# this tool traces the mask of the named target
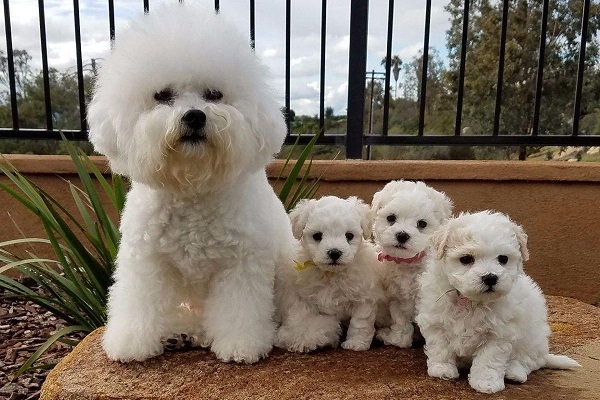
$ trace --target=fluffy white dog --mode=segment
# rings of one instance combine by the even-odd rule
[[[449,198],[443,193],[435,190],[424,183],[400,180],[390,182],[380,191],[374,195],[371,212],[374,223],[374,236],[377,247],[379,261],[383,264],[382,279],[386,297],[386,306],[389,310],[390,326],[378,330],[377,337],[386,344],[406,348],[412,346],[414,330],[413,323],[415,312],[415,303],[418,291],[418,277],[424,269],[430,237],[437,228],[450,217],[453,205]]]
[[[273,287],[275,265],[288,257],[294,246],[289,219],[267,180],[265,167],[282,145],[287,130],[281,112],[265,82],[266,70],[251,51],[248,40],[220,15],[186,4],[173,4],[144,15],[120,36],[100,71],[89,113],[90,138],[97,151],[107,156],[113,171],[130,177],[132,181],[121,223],[122,236],[108,306],[108,321],[102,344],[110,359],[122,361],[143,360],[163,352],[162,340],[181,333],[196,338],[196,343],[210,347],[220,360],[253,363],[265,356],[271,349],[275,333]]]
[[[341,345],[345,349],[360,351],[369,349],[375,330],[374,326],[378,303],[382,295],[375,269],[377,262],[374,246],[367,240],[372,233],[368,206],[355,197],[345,199],[329,196],[316,200],[302,200],[290,214],[294,236],[300,241],[295,259],[295,267],[291,265],[282,268],[278,276],[278,306],[282,324],[278,333],[278,346],[297,352],[308,352],[324,346],[337,346],[342,331],[341,324],[349,323],[346,339]]]
[[[568,357],[549,354],[549,330],[545,301],[541,290],[523,271],[523,262],[528,259],[527,237],[522,228],[502,214],[485,211],[473,214],[465,213],[443,225],[432,238],[434,256],[430,260],[420,280],[422,285],[417,306],[418,312],[417,321],[425,338],[428,370],[429,376],[452,380],[460,375],[456,366],[470,366],[469,383],[477,391],[487,393],[497,392],[505,388],[504,379],[525,383],[529,373],[542,367],[568,369],[579,367],[578,363]]]

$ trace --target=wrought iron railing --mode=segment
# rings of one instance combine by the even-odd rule
[[[503,6],[493,128],[487,135],[463,135],[462,131],[468,30],[471,0],[464,0],[455,123],[453,135],[425,134],[425,118],[430,35],[431,29],[431,0],[426,0],[425,25],[423,41],[422,68],[418,99],[418,129],[416,134],[389,135],[390,90],[385,90],[383,102],[383,118],[381,132],[365,131],[365,73],[367,66],[367,44],[369,0],[351,0],[347,116],[346,134],[329,134],[325,131],[319,138],[320,144],[345,144],[347,158],[362,158],[364,147],[374,145],[405,145],[532,146],[554,145],[559,146],[600,146],[600,135],[581,135],[579,130],[586,49],[591,0],[583,0],[582,23],[571,132],[566,134],[540,134],[540,116],[545,63],[546,37],[550,0],[543,0],[532,129],[528,135],[519,134],[509,135],[500,133],[501,106],[503,97],[505,56],[508,16],[510,0],[503,0]],[[14,61],[9,0],[4,0],[5,29],[12,126],[0,128],[0,138],[45,139],[58,139],[61,133],[72,140],[87,140],[86,108],[79,8],[79,0],[73,0],[78,93],[81,128],[76,130],[59,130],[54,127],[52,116],[45,18],[44,0],[38,0],[40,40],[46,122],[45,130],[20,127]],[[323,131],[325,127],[325,75],[327,0],[321,0],[319,106],[319,130]],[[291,54],[291,20],[292,0],[286,0],[285,63],[285,110],[290,110]],[[388,11],[385,74],[385,88],[390,88],[390,78],[394,8],[395,0],[388,0]],[[115,9],[114,0],[108,0],[109,39],[115,40]],[[253,47],[255,40],[255,0],[249,0],[250,38]],[[151,12],[149,0],[143,0],[143,11]],[[291,131],[286,143],[293,143],[297,139]],[[305,135],[299,140],[304,143],[310,141],[311,135]],[[219,0],[214,0],[214,8],[218,13],[220,9]]]

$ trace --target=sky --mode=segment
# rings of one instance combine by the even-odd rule
[[[317,115],[319,109],[320,38],[321,0],[292,0],[291,19],[291,106],[297,115]],[[350,6],[350,0],[329,0],[327,6],[325,98],[325,107],[333,107],[335,114],[346,114],[347,94]],[[256,0],[256,53],[271,70],[271,82],[282,105],[284,104],[285,78],[285,0]],[[72,0],[45,0],[47,41],[50,68],[75,70],[76,61]],[[425,1],[407,0],[395,0],[392,53],[400,56],[404,62],[410,61],[423,47]],[[109,36],[108,5],[107,0],[80,0],[80,20],[84,66],[88,69],[92,58],[102,58],[110,48]],[[41,69],[38,9],[37,0],[11,0],[10,5],[13,49],[25,49],[33,58],[31,65],[35,69]],[[388,0],[369,0],[369,13],[367,71],[385,72],[380,63],[386,52]],[[430,45],[445,55],[445,33],[449,26],[448,15],[443,9],[448,0],[432,0]],[[249,0],[220,0],[220,13],[231,20],[244,32],[249,32]],[[127,28],[128,22],[143,13],[143,0],[114,0],[116,24],[116,42],[121,31]],[[2,11],[0,49],[6,51],[4,15]],[[214,7],[214,0],[186,0],[210,7]],[[159,4],[178,0],[150,0],[150,11]]]

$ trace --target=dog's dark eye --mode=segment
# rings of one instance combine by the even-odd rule
[[[354,237],[354,234],[350,232],[347,232],[345,235],[345,236],[347,240],[347,241],[351,241]]]
[[[498,262],[503,265],[505,265],[508,261],[508,257],[505,255],[499,255],[497,258]]]
[[[473,256],[471,255],[465,255],[461,257],[460,257],[459,261],[464,265],[468,265],[474,263],[475,260]]]
[[[417,222],[417,226],[419,229],[423,229],[426,228],[428,224],[427,223],[425,220],[420,220]]]
[[[222,99],[223,95],[220,91],[212,89],[206,89],[204,93],[204,96],[205,100],[214,102],[218,101]]]
[[[321,232],[317,232],[312,235],[312,236],[315,241],[320,242],[322,239],[322,234]]]
[[[170,104],[173,102],[175,95],[174,91],[168,88],[166,88],[154,94],[154,98],[158,103],[163,104]]]
[[[397,218],[396,215],[392,214],[391,214],[387,216],[387,221],[392,224],[395,223]]]

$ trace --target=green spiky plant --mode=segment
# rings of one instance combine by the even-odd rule
[[[66,322],[66,326],[50,336],[19,369],[16,376],[33,369],[52,368],[52,364],[40,365],[36,363],[44,352],[57,341],[70,345],[77,345],[78,339],[68,336],[77,332],[87,334],[106,323],[106,302],[120,237],[117,221],[111,219],[111,214],[120,216],[125,202],[126,182],[122,177],[113,174],[108,180],[88,157],[63,138],[81,183],[81,187],[66,181],[79,215],[73,216],[64,205],[22,174],[6,160],[0,163],[0,170],[13,184],[0,183],[0,188],[34,214],[45,229],[47,238],[23,238],[0,242],[0,287],[9,293],[11,297],[32,301]],[[308,179],[312,160],[304,167],[311,154],[318,135],[306,145],[284,181],[278,196],[289,211],[300,199],[313,196],[318,187],[318,179]],[[31,279],[41,288],[41,292],[35,291],[5,273],[14,269],[21,275]],[[37,255],[36,246],[50,246],[55,258],[45,258]],[[278,179],[282,177],[285,168],[292,162],[288,157]],[[15,246],[29,248],[24,251],[15,250]],[[298,140],[289,154],[298,146]],[[102,198],[108,198],[108,204]]]

